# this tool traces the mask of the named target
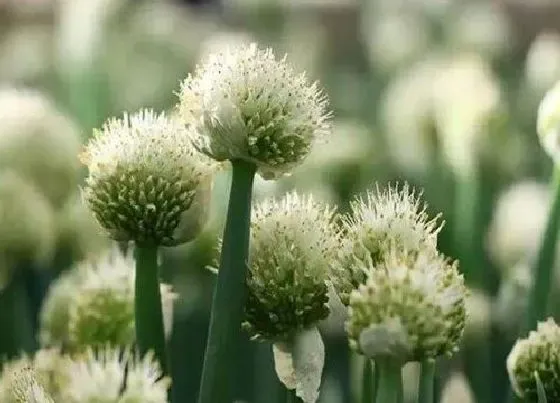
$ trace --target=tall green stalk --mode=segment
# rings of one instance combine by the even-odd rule
[[[418,389],[418,403],[434,403],[435,362],[429,361],[425,361],[421,363],[421,370],[419,378]]]
[[[232,161],[232,180],[227,218],[224,232],[220,264],[217,282],[214,293],[208,338],[199,395],[198,403],[231,403],[233,399],[232,382],[237,366],[237,347],[239,343],[242,317],[246,294],[246,282],[250,227],[251,199],[253,182],[256,171],[256,165],[240,160]]]
[[[24,275],[21,271],[29,268],[21,267],[15,267],[19,270],[13,276],[10,283],[0,293],[0,328],[9,330],[0,332],[0,362],[5,358],[13,358],[18,356],[23,352],[31,353],[36,347],[31,319],[31,312],[28,295],[24,281]]]
[[[535,264],[533,272],[533,284],[529,296],[527,313],[523,331],[526,332],[535,328],[538,320],[542,320],[546,314],[547,303],[551,287],[552,272],[555,261],[558,239],[558,234],[560,227],[560,169],[555,168],[554,172],[552,185],[554,198],[550,209],[547,223]]]
[[[401,374],[401,365],[394,361],[386,359],[381,359],[375,361],[375,370],[379,372],[379,379],[376,394],[376,403],[397,403],[401,392],[399,389],[402,387]]]
[[[374,402],[375,395],[374,392],[374,380],[373,376],[374,372],[373,363],[371,359],[365,357],[363,362],[362,381],[362,386],[361,403],[370,403]]]
[[[483,279],[479,272],[484,270],[476,261],[478,253],[475,249],[475,238],[480,235],[477,234],[478,208],[480,185],[477,174],[473,174],[465,176],[455,175],[455,181],[453,239],[454,245],[462,270],[469,282],[473,281],[478,282]]]
[[[137,344],[140,354],[144,355],[147,351],[152,350],[160,364],[163,372],[168,373],[165,339],[163,315],[159,280],[158,275],[157,252],[157,246],[136,246],[136,265],[135,288],[135,317],[136,339]]]

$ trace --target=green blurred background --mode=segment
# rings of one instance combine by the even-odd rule
[[[25,108],[2,101],[2,94],[14,88],[38,91],[52,102],[52,107],[74,127],[82,144],[107,118],[144,107],[173,111],[180,81],[210,52],[254,40],[287,56],[296,67],[321,82],[329,96],[334,114],[334,131],[330,143],[319,147],[292,176],[275,182],[256,181],[256,198],[279,194],[294,188],[337,204],[343,212],[351,198],[378,182],[406,181],[421,189],[432,214],[442,212],[446,223],[439,248],[447,255],[458,258],[472,291],[469,321],[461,354],[442,363],[437,386],[443,390],[452,374],[464,372],[478,403],[503,402],[509,387],[504,360],[514,340],[528,284],[528,264],[535,252],[546,215],[551,162],[540,149],[535,131],[536,112],[542,96],[560,77],[560,4],[552,0],[241,0],[156,1],[138,0],[0,0],[0,168],[30,164],[31,157],[47,165],[58,158],[78,161],[65,137],[51,133],[62,130],[39,119],[33,130],[52,130],[34,154],[24,159],[25,151],[3,150],[8,108]],[[224,218],[229,175],[223,171],[215,180],[211,219],[203,235],[188,245],[163,251],[164,276],[181,296],[176,304],[172,342],[174,402],[194,402],[202,365],[214,276],[205,267],[213,263]],[[60,182],[54,177],[45,177],[42,192],[49,199],[50,186],[68,187],[65,201],[53,204],[53,252],[37,264],[48,270],[39,270],[25,280],[32,302],[29,316],[36,316],[48,285],[75,262],[103,248],[105,240],[79,201],[77,182]],[[352,402],[359,384],[359,360],[349,353],[341,322],[333,319],[322,326],[328,350],[321,397],[321,403]],[[239,401],[273,403],[280,387],[274,373],[270,345],[247,342],[241,346],[243,361],[236,375]],[[9,356],[16,350],[1,312],[8,309],[2,298],[10,286],[0,292],[0,353]],[[412,397],[414,366],[405,369],[406,392]],[[455,392],[453,403],[470,402],[459,392]],[[23,348],[36,349],[36,341],[29,340]],[[550,307],[556,307],[559,281]],[[0,233],[13,230],[4,224]]]

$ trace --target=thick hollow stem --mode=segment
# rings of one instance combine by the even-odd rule
[[[375,361],[375,370],[379,372],[379,379],[376,394],[376,403],[397,403],[402,391],[398,390],[402,387],[401,376],[401,366],[399,363],[386,359],[381,359]]]
[[[545,231],[537,257],[533,272],[533,283],[529,298],[524,331],[528,331],[535,328],[538,320],[543,320],[546,314],[547,303],[551,287],[552,271],[556,255],[557,243],[560,226],[560,169],[556,168],[554,174],[553,185],[553,201],[550,209]]]
[[[25,278],[22,272],[16,272],[7,287],[0,292],[0,325],[2,329],[9,329],[5,332],[0,332],[0,355],[4,358],[11,358],[19,356],[23,352],[31,352],[36,348],[31,317],[31,311],[27,292],[24,282]],[[16,269],[28,269],[19,267]]]
[[[418,403],[434,403],[434,392],[435,362],[429,361],[424,361],[421,365],[421,369],[419,378],[418,389]]]
[[[373,363],[368,357],[364,358],[362,376],[362,386],[361,403],[370,403],[374,402],[375,395],[374,394]]]
[[[484,272],[484,267],[477,262],[477,252],[475,246],[475,238],[480,235],[476,233],[478,228],[478,206],[480,189],[480,185],[477,174],[473,173],[472,174],[463,176],[457,175],[456,178],[454,201],[454,223],[453,227],[454,231],[453,240],[457,256],[461,263],[462,270],[469,282],[479,282],[485,277],[479,272]]]
[[[233,171],[231,189],[226,223],[224,232],[220,264],[217,282],[214,293],[208,338],[199,395],[199,403],[229,403],[233,402],[232,381],[237,370],[237,351],[239,342],[243,312],[246,294],[246,281],[250,226],[251,200],[253,182],[256,170],[256,165],[239,160],[232,162]]]
[[[157,246],[136,246],[135,302],[135,319],[136,339],[138,348],[141,355],[143,355],[150,350],[152,350],[160,364],[163,372],[167,373],[167,362],[164,327],[159,279],[158,275],[157,252]]]

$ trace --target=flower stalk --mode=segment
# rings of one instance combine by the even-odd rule
[[[362,390],[361,399],[362,403],[369,403],[374,402],[375,395],[374,386],[374,378],[373,380],[374,372],[374,368],[373,361],[366,357],[363,362],[362,383]]]
[[[560,229],[560,168],[555,168],[552,181],[553,193],[553,199],[541,245],[535,262],[534,273],[534,281],[529,296],[528,310],[527,310],[524,330],[525,332],[536,327],[537,321],[545,318],[548,298],[550,293],[551,285],[552,273],[557,247],[558,233]]]
[[[168,371],[163,315],[159,280],[158,275],[157,250],[157,246],[142,246],[136,245],[136,252],[135,302],[135,324],[137,345],[141,355],[143,356],[152,349],[159,363],[164,374]]]
[[[434,403],[434,388],[435,366],[435,362],[432,360],[426,360],[421,363],[421,370],[419,379],[418,390],[418,403]]]
[[[379,381],[377,389],[376,403],[398,403],[399,397],[402,393],[400,390],[402,384],[401,379],[401,365],[393,360],[384,358],[376,360],[376,368],[379,372]]]
[[[217,283],[214,293],[209,332],[199,393],[199,403],[229,403],[232,399],[232,376],[235,372],[237,347],[241,332],[241,325],[246,294],[246,283],[250,225],[251,201],[253,182],[256,171],[256,165],[242,160],[232,160],[232,180],[226,225],[224,230],[223,243]]]

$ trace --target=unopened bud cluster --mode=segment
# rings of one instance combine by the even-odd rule
[[[314,143],[329,132],[330,126],[326,98],[315,83],[309,83],[305,74],[296,74],[285,58],[278,61],[270,49],[259,49],[255,43],[210,55],[183,83],[179,95],[180,99],[179,110],[184,121],[195,129],[198,134],[196,141],[199,149],[217,160],[243,160],[256,164],[261,175],[265,178],[273,178],[288,173],[305,159]]]
[[[178,122],[163,115],[159,115],[150,110],[145,110],[131,116],[125,114],[123,118],[109,120],[101,131],[96,131],[82,156],[82,160],[90,170],[83,192],[84,198],[99,222],[116,241],[134,241],[139,244],[171,246],[183,243],[195,237],[200,229],[199,217],[190,215],[190,208],[204,206],[206,201],[198,199],[208,197],[210,161],[194,149],[191,143],[192,134]]]
[[[96,259],[83,261],[75,268],[62,276],[49,291],[41,315],[41,342],[46,345],[61,345],[72,351],[80,351],[89,346],[103,346],[107,344],[115,346],[127,346],[133,343],[135,339],[134,300],[134,260],[130,254],[125,256],[116,250],[112,250]],[[161,284],[161,291],[164,316],[169,323],[172,312],[172,306],[175,296],[169,285]]]
[[[450,355],[456,351],[463,332],[466,318],[465,301],[466,291],[462,276],[458,273],[457,265],[436,254],[423,252],[413,255],[396,252],[381,264],[368,268],[369,275],[367,281],[351,294],[349,304],[349,319],[347,323],[347,330],[351,346],[370,358],[389,356],[402,362],[417,361],[436,358],[441,355]]]
[[[314,325],[329,315],[327,282],[329,279],[332,261],[336,258],[338,239],[334,211],[330,208],[315,201],[311,197],[299,196],[295,193],[290,193],[281,200],[268,199],[255,207],[252,220],[249,257],[248,296],[244,326],[254,338],[277,341],[289,339],[293,334]]]
[[[517,395],[528,401],[537,401],[537,390],[536,373],[543,384],[547,400],[553,402],[560,400],[560,375],[558,371],[560,352],[560,328],[553,319],[549,317],[547,321],[538,323],[536,331],[531,331],[527,338],[518,340],[512,349],[507,359],[507,368],[511,384]]]

